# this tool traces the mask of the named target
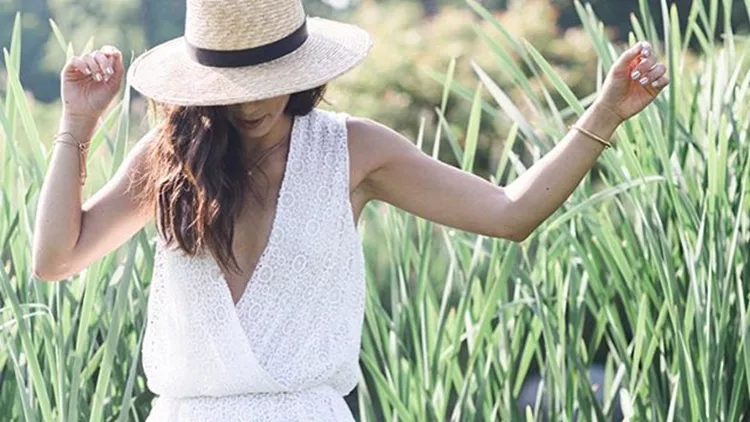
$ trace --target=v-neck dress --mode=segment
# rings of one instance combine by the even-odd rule
[[[154,269],[149,290],[146,328],[142,353],[147,386],[156,396],[146,422],[239,421],[316,421],[353,422],[354,418],[343,397],[353,390],[359,379],[359,354],[364,313],[365,287],[364,260],[360,235],[354,223],[349,193],[349,158],[345,114],[316,109],[306,115],[294,118],[287,162],[267,243],[242,295],[236,305],[217,263],[207,251],[192,257],[156,236]]]

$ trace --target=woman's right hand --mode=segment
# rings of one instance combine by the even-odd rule
[[[70,118],[96,121],[104,112],[121,87],[124,73],[122,55],[116,47],[110,46],[104,46],[99,50],[95,50],[86,55],[73,57],[64,67],[61,73],[61,93],[63,105],[63,114]]]

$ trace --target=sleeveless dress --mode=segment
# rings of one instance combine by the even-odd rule
[[[364,260],[360,235],[354,223],[349,194],[349,160],[345,114],[316,109],[307,115],[294,117],[288,156],[268,242],[244,292],[236,305],[217,263],[207,251],[192,258],[175,247],[167,247],[161,236],[156,235],[155,260],[147,307],[147,323],[142,352],[147,386],[156,396],[146,422],[239,421],[355,421],[343,398],[358,384],[361,333],[364,316],[365,283]]]

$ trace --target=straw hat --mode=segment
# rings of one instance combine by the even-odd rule
[[[307,18],[300,0],[187,0],[185,31],[184,35],[154,47],[137,58],[129,68],[128,77],[131,85],[142,94],[161,102],[183,105],[222,105],[246,102],[302,91],[321,85],[350,70],[366,57],[372,45],[369,34],[357,26],[320,18]]]

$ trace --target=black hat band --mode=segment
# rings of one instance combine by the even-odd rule
[[[231,68],[262,64],[284,56],[296,50],[305,42],[308,37],[308,32],[305,20],[299,28],[287,36],[274,42],[268,44],[241,50],[214,50],[201,48],[191,45],[185,37],[185,41],[189,54],[194,61],[206,66]]]

